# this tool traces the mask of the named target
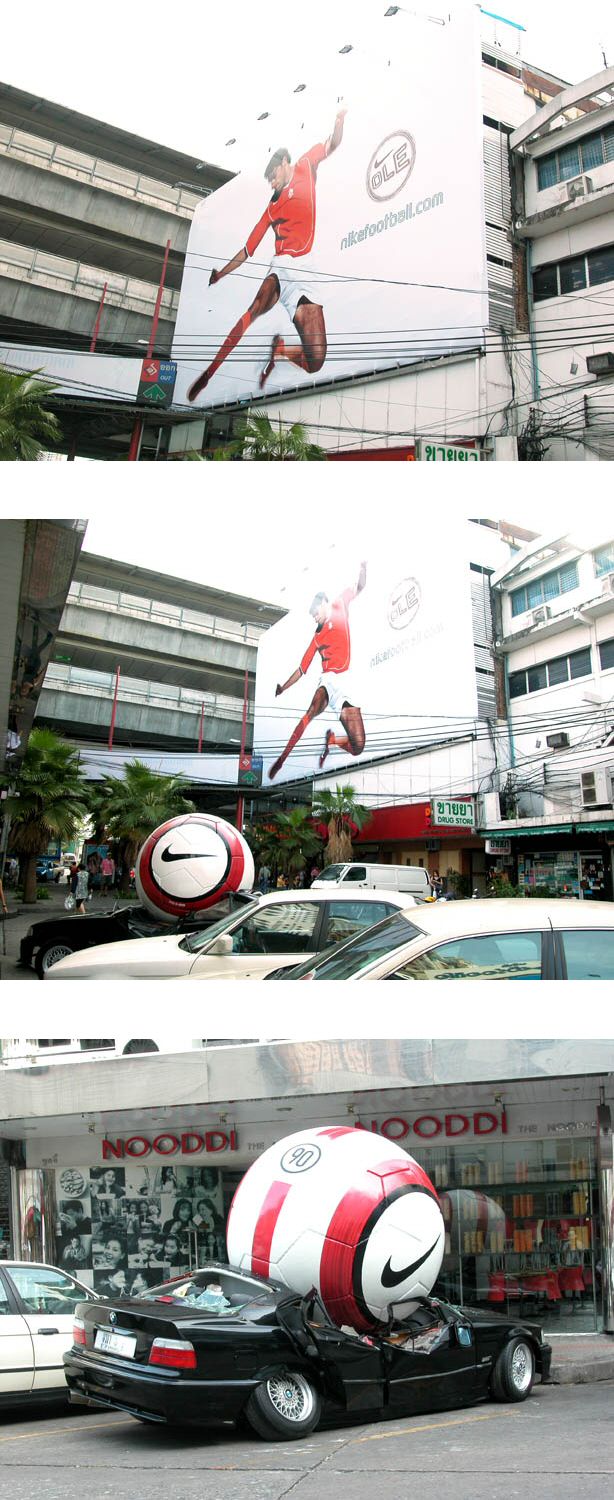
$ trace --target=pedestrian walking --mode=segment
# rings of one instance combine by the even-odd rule
[[[77,868],[75,881],[74,894],[76,906],[76,911],[80,914],[85,915],[85,902],[88,896],[89,886],[89,877],[88,872],[83,864],[79,864]]]
[[[101,877],[102,887],[101,892],[102,896],[106,896],[113,886],[115,875],[115,863],[113,857],[108,853],[102,858],[101,869]]]
[[[270,886],[271,872],[266,862],[260,866],[258,880],[258,888],[263,895],[268,893]]]

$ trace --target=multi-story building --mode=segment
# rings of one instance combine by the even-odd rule
[[[483,798],[482,825],[493,864],[515,872],[522,889],[595,898],[613,896],[614,810],[614,545],[604,524],[578,523],[577,535],[551,533],[525,546],[491,578],[495,609],[495,650],[504,665],[509,749]]]
[[[612,66],[579,85],[566,88],[510,134],[513,167],[512,217],[515,242],[525,254],[528,301],[527,347],[516,349],[515,388],[532,420],[524,424],[531,457],[552,460],[611,460],[614,456],[614,72]]]
[[[154,352],[163,359],[169,356],[190,225],[196,204],[233,174],[197,159],[6,84],[0,84],[0,339],[5,363],[17,365],[19,346],[65,350],[65,367],[69,353],[90,350],[135,359],[146,352],[167,245],[170,241]],[[93,360],[91,380],[84,379],[61,403],[65,446],[91,456],[109,456],[115,442],[124,451],[133,415],[118,404],[119,385],[97,390],[96,364]],[[145,432],[145,444],[157,445],[160,421]]]

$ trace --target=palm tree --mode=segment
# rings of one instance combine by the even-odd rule
[[[24,903],[36,900],[36,859],[45,852],[51,840],[56,840],[64,845],[72,836],[87,812],[87,786],[79,763],[79,753],[52,730],[40,727],[32,729],[22,764],[16,776],[14,792],[5,802],[5,810],[11,820],[10,849],[24,861]]]
[[[135,862],[140,846],[154,829],[169,819],[195,810],[195,804],[185,796],[186,782],[182,777],[160,775],[152,771],[143,763],[136,759],[125,763],[123,778],[106,776],[96,790],[93,801],[95,817],[99,831],[102,826],[107,836],[117,842],[122,870],[120,889],[125,892],[129,889],[131,869]]]
[[[323,788],[314,798],[313,813],[314,818],[326,823],[328,831],[328,839],[324,856],[325,864],[338,863],[351,861],[353,856],[352,843],[352,831],[359,831],[369,820],[371,815],[369,810],[357,801],[352,785],[341,786],[337,785],[334,792]]]
[[[272,814],[271,821],[264,825],[258,825],[245,832],[258,864],[269,861],[276,876],[281,870],[285,874],[296,874],[305,868],[307,860],[320,851],[322,842],[321,837],[314,828],[312,810],[303,806],[291,808],[288,813],[281,811]]]
[[[309,441],[306,428],[298,422],[286,430],[280,416],[277,428],[273,426],[269,417],[265,412],[253,412],[239,425],[237,438],[226,446],[215,451],[212,457],[216,460],[227,460],[239,456],[256,461],[326,461],[327,455],[323,449]]]
[[[37,371],[32,372],[12,373],[0,366],[0,461],[35,461],[44,448],[57,443],[61,437],[61,428],[55,415],[46,408],[44,403],[56,388],[54,384],[40,379]]]

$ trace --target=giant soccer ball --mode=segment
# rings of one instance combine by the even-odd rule
[[[148,838],[140,850],[135,867],[135,881],[139,898],[150,911],[168,921],[212,906],[230,893],[252,890],[254,882],[254,866],[252,854],[242,834],[225,820],[204,814],[189,814],[172,819],[158,827]]]
[[[438,1274],[444,1253],[444,1224],[435,1189],[418,1163],[398,1145],[358,1128],[325,1126],[288,1136],[266,1151],[248,1170],[235,1193],[227,1226],[228,1261],[241,1269],[277,1279],[303,1295],[315,1286],[333,1322],[365,1332],[388,1318],[392,1306],[396,1318],[410,1315],[415,1298],[429,1294]]]

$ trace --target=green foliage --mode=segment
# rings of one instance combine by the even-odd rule
[[[291,428],[284,428],[281,418],[275,427],[266,412],[252,412],[237,425],[237,438],[229,444],[216,450],[213,455],[214,461],[227,461],[237,457],[248,458],[254,461],[326,461],[327,455],[323,449],[309,441],[306,428],[300,423],[293,424]]]
[[[11,820],[10,850],[25,860],[24,900],[34,901],[36,892],[36,858],[45,853],[51,840],[64,843],[71,838],[87,811],[87,787],[81,770],[78,752],[51,729],[34,727],[30,735],[22,764],[16,776],[14,793],[4,802],[4,808]]]
[[[182,777],[158,775],[137,759],[125,763],[123,778],[107,777],[91,793],[90,806],[96,828],[98,842],[108,839],[118,844],[123,868],[122,886],[128,887],[130,868],[134,863],[140,847],[149,834],[168,819],[195,811],[195,805],[185,794],[187,784]]]
[[[370,820],[370,811],[356,800],[356,795],[351,785],[337,785],[333,793],[327,788],[317,792],[314,800],[313,813],[314,819],[327,823],[328,839],[324,856],[325,864],[337,863],[351,861],[353,856],[352,841],[352,829],[359,830]]]
[[[61,428],[55,415],[45,408],[45,402],[56,387],[52,383],[38,378],[39,372],[12,373],[0,366],[0,462],[17,461],[35,461],[43,449],[52,446],[58,442],[61,436]]]
[[[269,823],[246,830],[246,837],[252,850],[257,867],[267,862],[275,874],[296,874],[305,869],[306,863],[322,850],[322,840],[313,827],[312,810],[308,807],[293,807],[288,813],[281,811],[273,814]]]
[[[43,885],[38,885],[36,892],[36,901],[48,901],[51,899],[49,891],[47,887]]]

